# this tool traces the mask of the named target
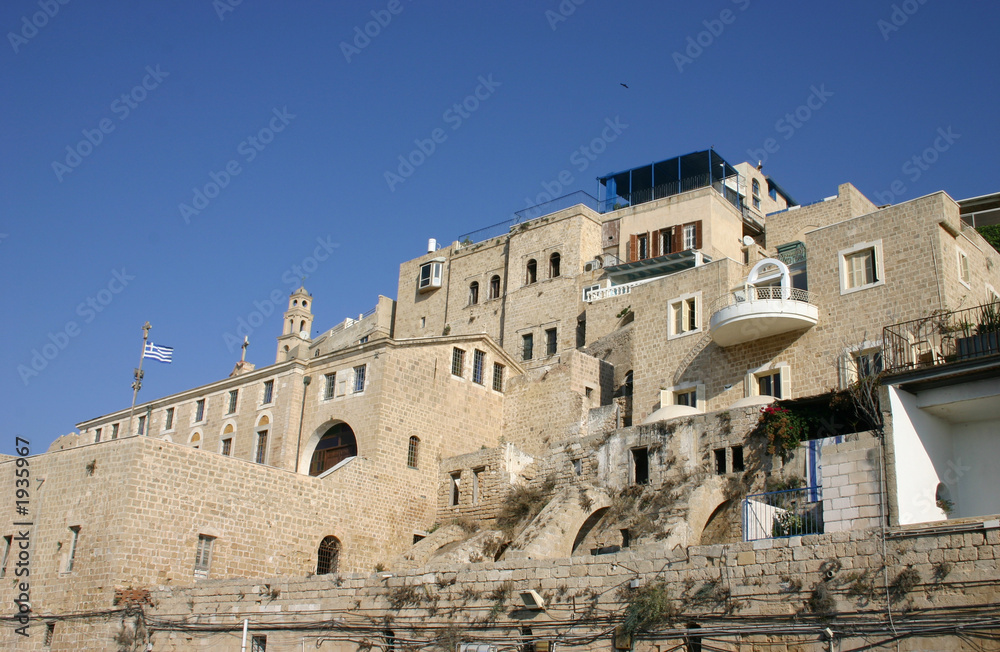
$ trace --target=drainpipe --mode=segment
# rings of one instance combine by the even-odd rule
[[[248,628],[248,620],[246,617],[243,622],[242,644],[241,648],[241,652],[246,652],[246,648]]]
[[[504,248],[504,274],[502,284],[502,289],[499,335],[499,345],[502,349],[504,345],[505,322],[506,316],[507,289],[507,285],[510,272],[509,263],[511,235],[508,235]]]
[[[311,376],[304,376],[302,380],[303,384],[303,394],[301,404],[297,443],[295,465],[295,472],[299,473],[301,443],[301,438],[303,426],[304,413],[304,409],[307,393],[307,389],[311,381]]]

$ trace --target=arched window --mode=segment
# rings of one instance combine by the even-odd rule
[[[189,444],[194,448],[200,448],[201,442],[201,435],[198,431],[192,434]]]
[[[409,468],[418,468],[418,459],[419,445],[420,441],[418,437],[414,436],[409,437],[408,451],[407,464]]]
[[[495,275],[490,279],[489,299],[494,299],[499,298],[501,289],[501,281],[499,275]]]
[[[341,546],[339,540],[333,536],[326,536],[322,540],[318,549],[316,575],[322,575],[337,572],[339,564],[339,557]]]
[[[549,261],[549,274],[550,278],[555,278],[560,276],[560,254],[556,252],[551,255]]]
[[[479,286],[478,282],[474,281],[469,285],[469,304],[472,305],[478,304],[479,300]]]
[[[527,262],[526,269],[526,284],[534,284],[537,280],[537,263],[535,259],[531,259]]]
[[[300,332],[302,332],[306,330],[306,323],[303,319],[300,323]]]
[[[355,436],[352,429],[345,423],[341,422],[334,425],[326,431],[317,444],[313,454],[309,473],[313,476],[317,476],[344,460],[357,455],[357,445]]]

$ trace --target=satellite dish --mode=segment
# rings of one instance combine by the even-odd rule
[[[747,235],[742,238],[743,245],[748,247],[753,245],[755,241],[754,240],[751,236]]]

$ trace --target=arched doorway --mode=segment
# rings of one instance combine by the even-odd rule
[[[357,455],[357,443],[353,431],[348,424],[341,422],[330,427],[321,437],[314,450],[310,466],[309,475],[317,476],[344,460]]]

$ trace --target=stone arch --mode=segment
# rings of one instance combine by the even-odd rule
[[[587,488],[583,493],[574,488],[557,493],[535,518],[514,540],[503,558],[507,559],[570,557],[579,532],[593,515],[602,509],[610,506],[611,501],[607,494],[595,488]]]
[[[791,290],[790,271],[787,265],[783,262],[777,259],[771,258],[766,258],[757,262],[751,269],[746,280],[746,290],[748,298],[779,298],[768,295],[763,297],[750,296],[751,288],[754,288],[756,284],[761,277],[761,271],[766,268],[772,266],[777,268],[780,279],[780,299],[788,299],[791,295]]]
[[[189,437],[189,445],[194,448],[200,448],[202,443],[202,436],[200,431],[196,431]]]
[[[321,474],[346,460],[357,456],[358,452],[357,438],[351,426],[342,420],[332,420],[317,428],[304,445],[299,468],[310,475],[316,476]]]
[[[601,522],[608,511],[610,507],[602,507],[590,514],[581,526],[578,531],[572,547],[572,554],[577,554],[583,544],[590,540]]]
[[[741,541],[742,537],[740,526],[740,500],[731,499],[724,501],[716,507],[707,520],[695,545],[704,545],[734,543]]]

